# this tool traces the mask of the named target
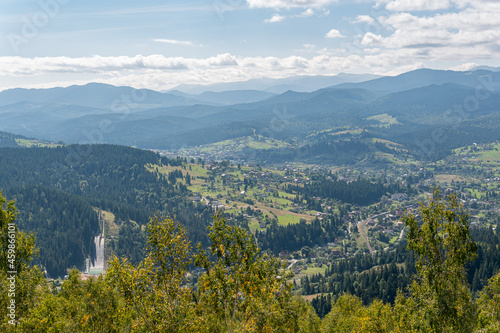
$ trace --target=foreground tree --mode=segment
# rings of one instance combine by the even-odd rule
[[[44,333],[49,332],[104,332],[108,333],[130,331],[131,323],[131,312],[124,311],[124,303],[117,291],[108,284],[101,276],[82,281],[80,272],[74,268],[69,275],[69,279],[64,282],[59,293],[45,292],[41,298],[30,312],[29,317],[24,320],[20,326],[22,332]]]
[[[191,263],[190,244],[186,237],[186,230],[171,219],[162,219],[153,216],[148,225],[148,246],[146,250],[147,256],[136,268],[128,260],[115,257],[111,260],[106,277],[112,285],[116,286],[126,302],[126,310],[135,313],[135,322],[133,326],[135,331],[160,332],[179,332],[188,331],[189,323],[188,314],[192,309],[190,302],[191,298],[191,289],[184,286],[187,273],[187,267]]]
[[[17,213],[14,202],[8,202],[0,191],[0,307],[4,314],[0,323],[0,331],[5,332],[13,332],[26,315],[29,309],[33,307],[39,299],[40,295],[38,288],[43,281],[43,273],[39,268],[30,266],[32,259],[37,255],[37,251],[35,247],[35,236],[19,231],[15,221]]]
[[[299,331],[297,308],[293,308],[292,298],[290,293],[291,285],[287,280],[292,276],[284,270],[281,262],[277,259],[262,255],[254,240],[253,236],[244,229],[227,225],[225,220],[218,214],[214,219],[214,224],[209,227],[209,237],[212,243],[208,254],[200,247],[195,263],[205,269],[205,273],[199,280],[199,305],[202,310],[199,317],[201,321],[199,325],[205,331],[248,332],[291,332]]]
[[[466,278],[465,264],[475,259],[477,247],[471,239],[469,232],[469,216],[453,194],[445,198],[440,196],[439,192],[435,191],[432,199],[427,206],[423,205],[419,208],[420,217],[409,213],[403,220],[409,228],[408,238],[408,247],[414,251],[417,257],[416,268],[419,275],[410,288],[412,296],[408,299],[403,299],[399,294],[396,304],[396,311],[401,316],[399,322],[403,324],[402,331],[463,332],[472,332],[475,322],[475,308]]]
[[[478,311],[478,332],[500,332],[500,272],[490,279],[487,286],[481,292],[477,301]]]
[[[363,306],[361,299],[355,296],[349,295],[341,295],[337,301],[332,303],[332,310],[323,320],[321,328],[321,332],[327,333],[334,332],[342,333],[346,332],[371,332],[369,333],[385,332],[389,333],[394,331],[394,327],[392,309],[389,304],[383,304],[380,300],[375,300],[370,306]]]

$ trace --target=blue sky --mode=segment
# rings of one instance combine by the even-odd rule
[[[342,72],[355,73],[371,73],[391,75],[422,67],[445,69],[466,70],[478,65],[500,66],[500,4],[495,0],[357,0],[207,0],[203,1],[57,0],[2,0],[0,7],[0,89],[16,87],[47,87],[86,83],[92,81],[162,90],[186,83],[195,84],[236,81],[265,77],[279,78],[296,75],[334,75]]]

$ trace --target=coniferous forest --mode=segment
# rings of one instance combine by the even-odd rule
[[[75,145],[58,148],[2,149],[0,155],[0,163],[2,167],[0,174],[0,185],[9,199],[15,200],[21,212],[18,218],[19,227],[24,231],[36,233],[40,254],[36,262],[44,265],[50,277],[65,276],[67,267],[75,267],[82,269],[85,257],[92,256],[93,236],[99,232],[96,207],[113,212],[117,221],[134,221],[140,226],[145,226],[151,215],[158,211],[174,216],[187,228],[191,240],[208,244],[204,230],[211,218],[211,212],[205,207],[196,205],[186,198],[187,190],[183,184],[178,184],[175,177],[168,177],[147,170],[145,166],[151,164],[180,165],[182,161],[161,157],[154,153],[125,147],[100,145],[88,146]],[[115,249],[118,255],[127,255],[136,263],[143,256],[144,233],[133,231],[130,226],[123,228],[124,237],[120,237]]]

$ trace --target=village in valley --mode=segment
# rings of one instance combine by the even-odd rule
[[[405,226],[401,218],[405,214],[418,214],[419,203],[424,202],[431,197],[434,189],[439,188],[443,193],[455,193],[472,216],[471,228],[487,221],[492,227],[496,228],[498,209],[494,208],[497,201],[497,192],[500,185],[500,175],[494,172],[496,164],[500,163],[499,143],[485,145],[474,145],[456,150],[444,160],[431,163],[415,163],[370,166],[330,167],[321,164],[309,165],[296,163],[262,166],[258,164],[245,163],[241,160],[216,160],[227,155],[212,155],[206,150],[182,157],[188,161],[180,166],[151,166],[151,170],[167,175],[177,174],[179,184],[188,188],[193,194],[191,199],[198,204],[209,206],[215,212],[220,211],[232,224],[245,227],[255,235],[266,232],[273,224],[283,226],[303,223],[310,224],[316,221],[325,221],[336,218],[341,220],[343,232],[329,239],[295,251],[281,250],[278,256],[289,261],[297,277],[323,272],[326,267],[336,260],[348,257],[357,253],[372,253],[390,250],[404,238]],[[401,190],[393,193],[387,192],[369,204],[362,205],[342,201],[332,197],[304,196],[293,190],[319,180],[344,182],[348,185],[360,177],[376,182],[383,182],[385,187],[397,183]]]

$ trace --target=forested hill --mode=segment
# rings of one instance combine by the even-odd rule
[[[11,134],[3,132],[0,131],[0,147],[17,147],[19,146],[15,139],[15,136]]]
[[[36,236],[36,241],[40,252],[39,257],[35,259],[35,263],[44,265],[50,276],[62,275],[68,267],[81,266],[85,259],[89,254],[95,257],[95,248],[92,237],[99,232],[98,218],[96,212],[87,200],[78,196],[41,186],[28,185],[8,190],[5,194],[10,198],[14,198],[19,211],[18,224],[22,229],[32,231]]]
[[[205,227],[212,214],[203,206],[195,206],[185,198],[190,193],[185,186],[175,178],[150,171],[145,167],[149,164],[164,165],[180,165],[182,160],[169,159],[152,152],[127,147],[110,145],[73,145],[57,148],[0,148],[0,187],[10,199],[15,199],[19,208],[23,210],[18,222],[21,229],[35,232],[40,253],[39,261],[47,267],[50,275],[65,275],[64,269],[72,266],[81,267],[83,258],[91,254],[91,242],[93,235],[97,233],[97,212],[91,208],[106,210],[112,212],[117,220],[125,221],[132,220],[140,226],[146,224],[151,216],[157,212],[174,216],[186,226],[191,240],[206,242]],[[130,253],[123,244],[118,244],[117,248],[125,250],[133,257],[140,259],[139,253]],[[137,239],[139,233],[131,231],[132,241],[141,244]],[[142,251],[142,247],[138,245],[136,251]],[[183,177],[181,172],[177,177]]]
[[[375,184],[366,179],[359,178],[356,180],[347,182],[347,181],[329,178],[331,179],[318,176],[309,183],[304,186],[288,185],[287,190],[303,195],[303,199],[310,203],[315,201],[310,197],[324,197],[333,199],[337,199],[344,202],[361,205],[367,205],[377,201],[386,193],[395,193],[405,190],[398,184],[392,184],[388,186],[383,185],[380,180]]]

